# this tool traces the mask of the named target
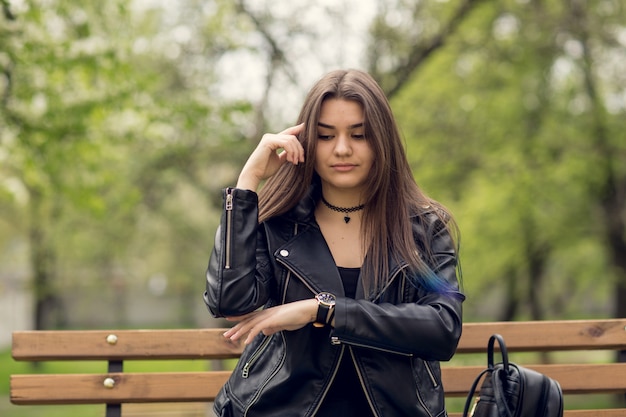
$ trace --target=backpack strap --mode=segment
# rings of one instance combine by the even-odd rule
[[[470,407],[471,402],[472,404],[472,399],[474,396],[477,387],[480,381],[484,375],[493,371],[492,367],[483,370],[476,378],[473,383],[467,396],[465,404],[463,413],[463,417],[467,417],[473,415],[473,409],[471,413],[472,414],[468,414]],[[474,402],[474,406],[480,399],[479,395]]]
[[[492,376],[495,368],[494,354],[495,344],[497,342],[499,346],[502,357],[503,371],[508,375],[509,367],[508,352],[503,337],[499,334],[493,334],[488,341],[487,354],[487,368],[482,371],[473,382],[467,397],[464,408],[463,417],[471,416],[473,412],[468,415],[471,402],[480,381],[485,374],[488,374],[487,378]],[[508,415],[512,415],[506,404],[502,404]],[[501,386],[493,386],[494,394],[496,397],[496,402],[498,396],[495,391]],[[479,395],[474,402],[475,405],[480,399]]]
[[[495,341],[497,341],[501,352],[502,357],[502,361],[504,370],[508,373],[509,371],[509,366],[508,353],[503,337],[499,334],[493,334],[490,338],[488,344],[488,366],[490,369],[494,369],[494,349]]]
[[[508,353],[503,337],[499,334],[494,334],[489,338],[488,349],[488,362],[490,367],[494,369],[493,376],[493,383],[494,395],[496,403],[501,415],[505,415],[508,417],[513,417],[513,414],[502,394],[506,391],[506,388],[502,386],[508,382],[508,377],[511,373],[510,362],[509,364]],[[498,343],[502,358],[502,367],[496,370],[495,371],[494,356],[494,347],[496,340]]]

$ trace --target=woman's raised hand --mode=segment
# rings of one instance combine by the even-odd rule
[[[313,298],[283,304],[235,317],[227,317],[227,320],[237,322],[235,325],[224,333],[225,337],[235,341],[243,338],[245,344],[250,343],[258,334],[262,333],[267,336],[283,330],[291,331],[299,329],[315,321],[318,307],[317,301]]]
[[[304,124],[299,125],[292,126],[277,134],[265,134],[253,152],[248,159],[241,172],[237,184],[237,188],[256,191],[261,182],[275,174],[281,165],[286,162],[296,165],[304,161],[304,149],[296,136],[302,131]]]

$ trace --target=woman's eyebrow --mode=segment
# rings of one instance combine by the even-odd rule
[[[348,126],[349,129],[354,129],[359,128],[364,126],[364,124],[365,123],[361,122],[359,123],[358,123]],[[330,125],[320,122],[318,122],[318,126],[321,127],[331,129],[335,129],[335,126]]]

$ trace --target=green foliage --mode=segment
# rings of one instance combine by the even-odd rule
[[[577,107],[590,94],[584,81],[584,62],[578,44],[584,36],[591,36],[589,53],[617,58],[624,52],[603,40],[613,36],[610,28],[622,8],[615,8],[613,13],[585,14],[591,32],[585,35],[579,28],[582,18],[558,2],[502,2],[477,9],[439,55],[428,62],[393,102],[407,138],[407,146],[418,181],[430,194],[451,206],[461,227],[463,264],[469,316],[491,319],[534,318],[576,315],[610,315],[607,305],[616,274],[607,256],[602,222],[597,221],[599,203],[596,190],[606,182],[606,164],[623,165],[624,141],[614,142],[624,127],[624,105],[614,114],[604,112],[605,128],[611,141],[612,153],[601,152],[591,102]],[[613,72],[611,61],[594,63],[594,71],[613,75],[602,77],[603,99],[624,89],[624,79]],[[616,7],[614,2],[597,2],[590,5],[599,9]],[[626,179],[620,167],[619,181],[622,185]],[[485,304],[486,299],[502,301]],[[504,312],[512,306],[512,313]]]
[[[91,307],[90,296],[110,307],[117,326],[128,326],[123,294],[147,292],[152,277],[165,277],[167,296],[181,299],[181,309],[170,313],[183,325],[195,325],[192,307],[201,302],[202,276],[220,208],[220,188],[233,182],[260,131],[267,122],[262,117],[283,104],[285,79],[297,80],[289,58],[302,57],[340,33],[313,34],[315,23],[287,18],[265,3],[187,0],[155,7],[144,2],[48,1],[7,2],[0,23],[0,258],[32,275],[31,285],[43,310],[55,304],[55,296]],[[380,3],[370,29],[370,44],[363,57],[385,88],[399,86],[391,100],[404,134],[416,178],[425,191],[451,208],[461,227],[468,317],[485,319],[608,315],[614,285],[624,279],[608,244],[607,231],[618,230],[626,210],[613,200],[617,215],[607,221],[610,197],[624,194],[626,175],[624,128],[624,6],[617,0],[585,1],[589,13],[580,13],[577,2],[541,1],[419,1],[390,0]],[[249,52],[263,68],[245,68],[253,72],[267,71],[267,92],[260,102],[225,98],[218,68],[226,57]],[[328,13],[329,23],[338,21],[330,8],[292,4],[304,17]],[[38,315],[51,320],[43,326],[73,326],[63,309]],[[15,258],[17,247],[30,251]],[[336,53],[329,50],[320,67]],[[483,301],[488,298],[502,301],[492,305]]]
[[[225,52],[224,45],[233,45],[230,32],[215,23],[233,10],[226,2],[205,14],[197,14],[194,2],[181,3],[176,11],[194,19],[187,25],[166,23],[166,10],[155,8],[139,9],[126,1],[84,2],[79,6],[70,1],[43,2],[32,0],[14,8],[14,19],[3,26],[3,61],[8,75],[0,117],[8,129],[0,131],[0,157],[7,154],[0,169],[0,210],[14,216],[10,221],[22,227],[0,235],[0,239],[28,239],[38,309],[45,309],[48,298],[77,284],[95,289],[138,280],[141,285],[153,274],[164,274],[177,283],[170,288],[186,297],[191,278],[201,276],[207,245],[206,237],[216,221],[211,215],[217,189],[234,176],[231,169],[222,169],[233,161],[239,162],[249,150],[239,125],[253,109],[247,102],[230,103],[210,95],[211,83],[215,82],[211,62]],[[15,188],[6,188],[1,184],[18,184],[24,195],[18,202]],[[55,322],[41,323],[37,326],[63,326],[62,316]],[[54,317],[53,312],[40,312],[37,316]],[[119,326],[125,320],[120,312]]]

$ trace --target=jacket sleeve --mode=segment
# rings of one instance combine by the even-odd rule
[[[441,220],[422,225],[421,235],[427,239],[431,239],[432,259],[431,269],[450,285],[451,291],[428,291],[423,288],[417,288],[412,302],[397,303],[386,302],[384,293],[379,303],[363,300],[355,300],[347,298],[338,298],[335,310],[335,328],[331,335],[337,341],[401,354],[414,355],[427,360],[449,360],[455,352],[462,330],[462,303],[465,297],[459,290],[457,274],[457,253],[453,240]],[[415,288],[406,281],[401,287],[405,293]]]
[[[255,192],[247,190],[228,188],[223,190],[223,211],[206,273],[206,290],[204,294],[204,300],[213,317],[237,316],[253,311],[265,304],[269,297],[270,291],[271,274],[261,227],[258,223],[258,197]]]

